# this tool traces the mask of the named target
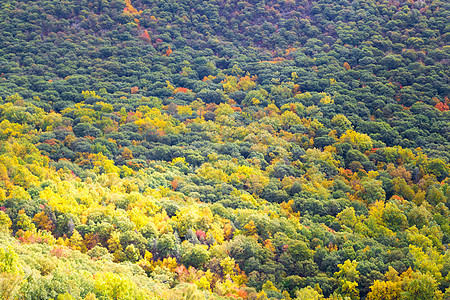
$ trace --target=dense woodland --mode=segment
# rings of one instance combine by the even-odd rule
[[[443,0],[251,0],[247,1],[225,0],[3,0],[0,5],[0,267],[0,299],[287,299],[377,300],[450,299],[450,73],[450,2]]]

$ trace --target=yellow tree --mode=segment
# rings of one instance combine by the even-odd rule
[[[344,296],[350,297],[352,299],[359,299],[359,290],[357,289],[358,285],[357,281],[359,277],[359,273],[356,269],[358,262],[354,261],[346,260],[343,264],[339,264],[338,266],[340,270],[334,273],[334,277],[338,279],[339,285],[338,292]]]
[[[366,134],[359,133],[353,130],[348,130],[340,137],[340,142],[347,142],[359,149],[362,152],[373,149],[373,143],[370,137]]]

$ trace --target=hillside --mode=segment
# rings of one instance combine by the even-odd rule
[[[57,0],[35,1],[6,0],[0,4],[0,254],[0,299],[15,299],[446,299],[450,298],[450,196],[449,3],[445,1],[263,1]]]

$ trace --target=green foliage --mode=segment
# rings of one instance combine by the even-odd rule
[[[187,266],[191,266],[196,268],[200,268],[207,262],[209,258],[209,254],[207,250],[204,246],[198,245],[193,245],[189,243],[185,243],[187,244],[184,244],[181,250],[181,260],[183,264]]]

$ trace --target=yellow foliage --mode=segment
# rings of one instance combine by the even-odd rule
[[[276,287],[272,282],[268,280],[268,281],[265,282],[262,287],[262,290],[267,291],[279,291]]]
[[[348,130],[340,137],[340,142],[347,142],[356,147],[362,152],[373,149],[373,143],[370,137],[366,134],[359,133],[353,130]]]
[[[81,251],[83,248],[84,247],[82,241],[83,243],[83,239],[82,237],[76,229],[74,229],[73,233],[70,239],[70,246],[72,249]]]
[[[129,210],[127,210],[127,213],[129,218],[135,225],[137,230],[141,229],[143,227],[148,223],[150,222],[150,218],[146,216],[144,212],[140,209],[138,207],[134,207]]]
[[[217,116],[228,116],[234,112],[233,108],[228,104],[226,103],[220,103],[218,107],[214,112],[216,115]]]
[[[166,87],[167,89],[173,92],[175,89],[175,87],[168,81],[166,81],[167,86]]]
[[[94,167],[93,171],[97,173],[100,173],[99,169],[100,165],[104,169],[105,173],[115,173],[120,174],[120,168],[116,166],[115,167],[114,161],[109,159],[101,153],[97,153],[99,154],[93,154],[93,163]]]
[[[334,99],[331,98],[331,95],[328,94],[323,92],[324,93],[318,93],[324,97],[322,99],[321,97],[320,103],[325,104],[330,104],[334,103]]]
[[[253,89],[256,85],[255,81],[256,81],[257,77],[256,75],[251,77],[250,78],[249,74],[247,75],[239,78],[239,83],[235,76],[230,76],[226,75],[224,81],[222,81],[225,93],[231,93],[235,92],[239,90],[246,91]]]
[[[211,227],[213,219],[212,212],[208,209],[202,209],[197,205],[192,205],[188,207],[184,207],[180,208],[175,217],[172,218],[172,220],[178,229],[181,237],[184,237],[188,229],[195,228],[202,229],[200,230],[206,231]]]
[[[166,258],[165,257],[162,261],[160,260],[159,260],[154,264],[162,268],[167,268],[170,272],[174,272],[177,266],[177,262],[176,258],[170,257]]]
[[[211,228],[206,232],[207,236],[211,236],[218,244],[222,244],[224,242],[225,238],[224,233],[224,229],[218,224],[214,222],[214,223],[211,224]]]
[[[229,180],[228,175],[222,170],[214,168],[211,164],[212,163],[205,163],[196,171],[197,175],[205,179],[213,180],[221,182],[228,182]]]
[[[6,140],[11,137],[20,137],[26,130],[28,126],[15,123],[12,123],[7,120],[3,120],[0,124],[0,139],[5,140]]]
[[[232,93],[238,90],[237,79],[235,76],[226,76],[226,78],[223,82],[223,88],[226,94],[227,93]]]
[[[284,126],[290,126],[300,124],[302,123],[302,121],[300,117],[298,117],[298,115],[291,111],[285,111],[281,116],[281,124]]]
[[[177,120],[170,116],[166,114],[162,114],[160,110],[154,107],[150,110],[146,112],[142,118],[138,118],[134,123],[138,125],[141,132],[144,132],[152,128],[163,132],[166,134],[179,134],[187,131],[184,123],[181,123]]]
[[[255,224],[253,220],[251,220],[245,225],[244,226],[244,231],[245,235],[251,236],[256,235],[257,235],[258,232]]]
[[[9,192],[9,196],[6,198],[31,200],[31,196],[29,194],[23,187],[19,186],[9,186],[12,188],[7,192]]]
[[[424,273],[432,275],[437,281],[443,280],[443,277],[441,271],[443,269],[445,261],[445,256],[440,253],[441,252],[432,247],[425,249],[414,245],[409,245],[409,251],[415,259],[417,268]]]
[[[252,77],[251,77],[247,75],[245,76],[240,78],[240,79],[237,85],[239,90],[246,91],[248,91],[254,88],[256,85],[255,80],[256,82],[257,77],[256,75]]]
[[[370,236],[375,237],[385,236],[387,237],[396,235],[393,231],[387,227],[383,218],[383,213],[386,208],[384,201],[377,201],[369,207],[369,217],[365,220],[364,224],[359,223],[355,226],[355,230],[360,233]]]
[[[177,111],[179,115],[184,116],[191,116],[193,113],[193,111],[191,107],[187,105],[188,106],[180,106],[182,105],[178,106]]]
[[[239,287],[237,283],[233,281],[232,280],[231,278],[227,278],[223,281],[217,281],[214,288],[214,292],[218,294],[223,296],[226,295],[232,295],[236,294],[236,291],[238,287]]]
[[[131,3],[131,0],[125,0],[125,5],[126,5],[124,9],[124,13],[128,13],[134,15],[138,15],[142,13],[142,11],[139,11],[134,8]]]
[[[89,98],[93,97],[91,98],[96,98],[100,99],[102,98],[98,95],[97,95],[95,91],[82,91],[82,95],[85,99]]]
[[[94,103],[101,106],[101,111],[106,113],[110,113],[113,112],[114,109],[112,104],[106,103],[102,101]]]
[[[342,114],[337,114],[331,119],[331,123],[334,125],[339,127],[343,129],[350,129],[352,125],[351,121],[350,121]]]
[[[204,275],[199,278],[201,279],[194,281],[194,282],[200,290],[212,291],[211,290],[211,283],[213,279],[213,275],[215,275],[208,269],[205,273],[204,271]]]
[[[369,300],[395,300],[400,299],[400,293],[402,292],[401,283],[401,282],[384,281],[376,280],[370,288],[371,290],[368,294],[366,299]]]
[[[315,148],[313,149],[307,149],[306,152],[306,158],[307,162],[312,162],[317,161],[319,160],[324,161],[336,167],[339,167],[340,163],[340,161],[335,159],[335,148],[331,146],[327,146],[324,150],[325,151],[319,151],[321,150]]]
[[[149,299],[149,291],[139,288],[136,283],[120,275],[109,272],[97,272],[94,277],[94,287],[97,295],[102,295],[102,298],[110,299],[137,300]]]
[[[110,237],[107,242],[108,246],[108,249],[112,252],[116,252],[124,250],[120,242],[120,232],[116,231],[113,231],[110,236]]]
[[[87,207],[83,205],[79,205],[75,199],[69,195],[68,190],[66,193],[62,194],[55,192],[51,187],[47,187],[42,191],[40,193],[40,198],[47,201],[48,205],[57,211],[64,213],[73,213],[77,215],[81,214]]]

